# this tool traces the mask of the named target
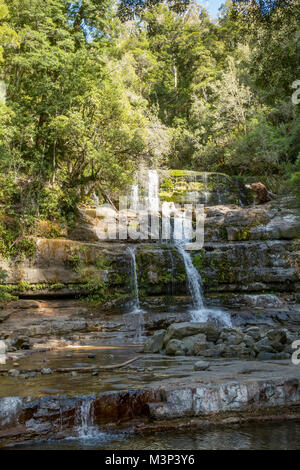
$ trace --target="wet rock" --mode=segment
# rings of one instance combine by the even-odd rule
[[[218,340],[220,333],[220,329],[213,323],[196,323],[198,322],[192,323],[185,322],[183,323],[177,323],[170,325],[165,336],[164,340],[164,344],[166,344],[172,339],[181,339],[185,337],[192,336],[198,334],[205,334],[208,341],[216,342]]]
[[[26,378],[33,378],[37,376],[38,375],[37,372],[33,371],[32,372],[28,372],[25,374]]]
[[[203,351],[201,351],[196,355],[210,358],[216,358],[220,357],[220,354],[218,350],[214,347],[214,348],[207,349]]]
[[[254,344],[253,349],[255,352],[259,354],[261,352],[273,353],[274,351],[271,345],[269,340],[266,337],[262,339]]]
[[[52,369],[48,368],[42,368],[41,370],[41,374],[44,375],[46,375],[53,374],[53,373]]]
[[[257,360],[274,360],[276,358],[276,354],[269,352],[263,351],[259,353],[257,357]]]
[[[157,331],[156,331],[150,339],[145,343],[144,348],[144,352],[147,353],[158,353],[163,349],[165,334],[166,334],[166,330],[162,329]]]
[[[285,344],[287,341],[287,337],[286,330],[282,329],[274,329],[267,331],[266,335],[269,340],[273,342],[279,342],[283,344]]]
[[[21,349],[26,350],[31,349],[32,345],[30,338],[27,336],[19,335],[21,336],[17,336],[13,337],[12,342],[12,346],[18,350],[19,349]]]
[[[227,343],[231,345],[238,345],[243,342],[243,336],[239,334],[230,334],[230,335],[224,338],[226,342]]]
[[[247,336],[253,337],[254,341],[259,341],[261,337],[260,328],[258,327],[249,327],[251,328],[247,328],[245,332],[246,332]]]
[[[182,340],[184,350],[187,356],[197,356],[202,351],[204,351],[210,347],[210,345],[207,341],[206,339],[206,335],[202,334],[197,334],[199,335],[195,335],[187,337]]]
[[[194,370],[197,371],[203,371],[208,369],[210,365],[208,362],[201,361],[197,361],[194,365]]]
[[[270,344],[273,349],[274,350],[279,353],[283,352],[285,345],[278,341],[274,341],[270,343]]]
[[[166,354],[172,356],[184,356],[185,354],[185,349],[184,344],[182,341],[175,339],[173,339],[169,341],[166,346]]]

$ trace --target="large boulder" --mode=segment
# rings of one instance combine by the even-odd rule
[[[144,352],[147,353],[159,353],[163,348],[164,343],[164,339],[166,332],[166,330],[162,329],[156,331],[151,338],[148,339],[144,346]]]
[[[207,342],[206,337],[204,334],[200,333],[200,334],[187,337],[185,337],[182,341],[184,350],[185,350],[186,355],[191,356],[198,356],[200,352],[204,351],[210,347],[210,344]]]
[[[220,329],[213,323],[208,323],[210,322],[205,323],[195,322],[196,323],[188,322],[181,323],[175,323],[170,325],[165,336],[164,341],[165,346],[171,339],[181,339],[189,336],[193,336],[198,334],[202,334],[206,335],[207,341],[216,342],[220,335]]]
[[[283,216],[277,216],[272,219],[267,225],[259,225],[251,229],[251,239],[254,240],[268,239],[273,240],[275,239],[278,240],[282,239],[287,240],[300,239],[300,217],[290,214]]]
[[[185,349],[184,344],[182,341],[175,339],[173,339],[169,341],[166,347],[166,354],[172,356],[184,356],[185,354]]]
[[[287,340],[287,334],[285,330],[286,329],[272,329],[268,331],[266,335],[269,341],[272,342],[278,342],[284,344],[286,344]]]

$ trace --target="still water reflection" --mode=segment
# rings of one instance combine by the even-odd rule
[[[281,422],[283,423],[261,424],[251,424],[194,431],[179,431],[176,433],[160,433],[149,435],[139,435],[127,433],[111,434],[99,432],[83,439],[75,438],[67,439],[59,441],[46,441],[33,444],[20,445],[16,449],[23,449],[38,450],[42,449],[51,450],[95,449],[112,450],[195,450],[228,449],[267,449],[271,450],[280,449],[285,450],[300,449],[300,422]]]

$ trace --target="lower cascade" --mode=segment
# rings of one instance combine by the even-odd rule
[[[128,250],[129,253],[131,258],[132,268],[132,275],[134,290],[134,302],[133,309],[131,313],[139,313],[141,312],[139,296],[138,284],[137,269],[136,256],[136,252],[134,247],[129,247]]]
[[[87,439],[93,437],[99,433],[93,422],[93,412],[92,407],[93,399],[83,399],[80,407],[78,411],[78,419],[77,434],[80,439]]]
[[[227,327],[231,327],[232,323],[229,315],[224,311],[217,309],[210,309],[206,308],[203,300],[202,285],[202,280],[200,275],[193,263],[191,255],[185,248],[185,242],[177,240],[175,243],[175,247],[184,262],[187,279],[188,288],[192,297],[193,309],[191,312],[192,322],[206,322],[211,318],[216,320]]]
[[[128,249],[131,259],[132,274],[132,278],[134,290],[134,298],[132,310],[130,312],[129,316],[127,316],[125,321],[127,325],[135,330],[135,339],[138,343],[142,342],[142,338],[144,327],[144,320],[143,311],[140,306],[139,294],[138,281],[137,271],[136,254],[136,247],[129,247]]]

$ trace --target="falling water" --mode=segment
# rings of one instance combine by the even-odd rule
[[[157,212],[159,211],[160,202],[159,195],[159,179],[158,174],[156,170],[149,170],[148,174],[149,178],[148,194],[149,208],[150,211]]]
[[[134,304],[133,313],[137,313],[141,311],[140,306],[139,296],[138,283],[137,271],[136,254],[135,247],[130,247],[129,246],[128,251],[131,257],[132,271],[132,275],[134,290]]]
[[[17,421],[18,414],[21,409],[23,403],[23,399],[19,397],[5,397],[0,399],[0,427],[13,423]]]
[[[206,322],[210,318],[214,319],[228,327],[232,326],[232,322],[228,313],[218,309],[206,308],[203,301],[202,284],[202,280],[200,275],[193,263],[190,252],[185,250],[185,241],[175,241],[175,246],[184,263],[185,267],[189,290],[192,297],[193,305],[193,309],[191,312],[192,322]]]
[[[77,413],[77,419],[78,423],[77,430],[78,437],[81,439],[85,439],[93,437],[99,433],[98,429],[94,426],[93,413],[92,404],[93,400],[88,398],[87,399],[83,399]]]
[[[189,290],[191,294],[194,308],[195,309],[191,312],[193,321],[206,322],[208,316],[204,305],[202,293],[202,280],[200,275],[197,270],[193,264],[191,256],[189,252],[185,250],[185,243],[181,241],[176,241],[175,246],[182,259],[184,263],[185,267]]]
[[[142,335],[144,327],[144,312],[140,305],[138,283],[137,267],[136,256],[136,247],[129,247],[128,250],[131,258],[132,272],[132,278],[134,290],[134,296],[133,307],[131,311],[129,316],[127,316],[125,320],[127,324],[127,327],[133,328],[135,332],[135,340],[140,343],[142,340]]]

